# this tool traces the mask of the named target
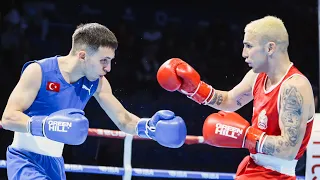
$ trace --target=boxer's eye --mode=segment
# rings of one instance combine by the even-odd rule
[[[252,46],[248,44],[246,44],[245,47],[250,49],[251,47],[252,49]]]
[[[102,59],[100,60],[101,64],[107,64],[108,62],[108,60],[106,59]]]
[[[247,42],[242,43],[244,44],[244,47],[249,49],[252,48],[252,45],[247,43]]]

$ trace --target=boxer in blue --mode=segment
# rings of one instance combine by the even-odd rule
[[[2,117],[2,125],[5,130],[15,131],[13,142],[7,149],[7,174],[9,180],[47,180],[66,179],[62,154],[64,144],[77,145],[82,144],[86,139],[88,133],[89,123],[83,111],[89,99],[94,96],[102,108],[121,131],[131,134],[153,139],[161,145],[171,148],[178,148],[184,143],[186,136],[186,126],[183,119],[168,110],[159,110],[150,118],[140,118],[126,110],[114,96],[108,80],[103,76],[111,70],[111,62],[114,57],[118,44],[116,37],[109,29],[102,25],[95,23],[88,23],[77,27],[72,37],[72,47],[69,55],[51,57],[40,60],[27,62],[23,67],[20,79],[9,98]]]

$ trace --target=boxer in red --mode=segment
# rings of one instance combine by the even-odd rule
[[[298,160],[304,153],[310,137],[315,111],[313,92],[309,81],[291,62],[287,50],[289,43],[288,33],[281,19],[273,16],[268,16],[251,22],[244,29],[245,34],[243,42],[244,46],[242,54],[248,64],[252,69],[244,76],[243,80],[230,91],[220,91],[202,81],[197,71],[181,59],[173,58],[165,62],[158,70],[157,77],[159,84],[168,91],[178,91],[198,103],[210,106],[220,111],[207,117],[203,126],[203,135],[207,144],[218,147],[235,148],[248,148],[250,156],[245,157],[238,167],[235,179],[240,180],[248,179],[271,180],[279,179],[286,180],[296,179],[295,168]],[[252,125],[235,112],[253,99],[253,108]]]

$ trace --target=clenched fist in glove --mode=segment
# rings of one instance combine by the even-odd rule
[[[84,115],[84,111],[79,109],[71,108],[60,110],[46,116],[33,116],[29,119],[28,124],[28,132],[34,136],[41,136],[59,142],[71,145],[79,145],[83,143],[86,139],[88,134],[89,124],[88,119]]]
[[[264,132],[256,128],[250,126],[248,122],[238,114],[233,112],[227,112],[219,111],[218,113],[214,113],[208,116],[205,121],[203,127],[203,136],[207,144],[212,145],[217,147],[238,148],[245,148],[249,149],[250,153],[254,154],[259,152],[260,154],[262,148],[261,144],[266,136]]]
[[[210,86],[204,82],[200,80],[200,75],[188,64],[182,60],[178,58],[173,58],[168,60],[163,64],[160,67],[157,73],[157,79],[160,86],[168,91],[175,91],[177,90],[186,95],[195,101],[200,104],[207,104],[212,98],[214,93],[214,89]]]
[[[137,134],[141,137],[148,138],[150,138],[156,141],[160,144],[166,147],[173,148],[177,148],[181,147],[184,143],[186,138],[187,132],[186,126],[184,121],[181,117],[177,116],[171,111],[167,110],[161,110],[157,112],[150,118],[141,118],[136,127]]]

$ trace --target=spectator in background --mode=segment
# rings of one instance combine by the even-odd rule
[[[23,16],[21,16],[21,14],[17,8],[13,8],[5,15],[4,20],[4,28],[2,32],[1,33],[1,51],[2,57],[5,61],[2,61],[3,65],[8,72],[9,73],[14,73],[14,74],[18,73],[18,71],[16,67],[18,63],[18,65],[22,65],[24,62],[28,57],[28,40],[27,40],[25,35],[25,31],[28,27],[28,25],[25,21]]]

